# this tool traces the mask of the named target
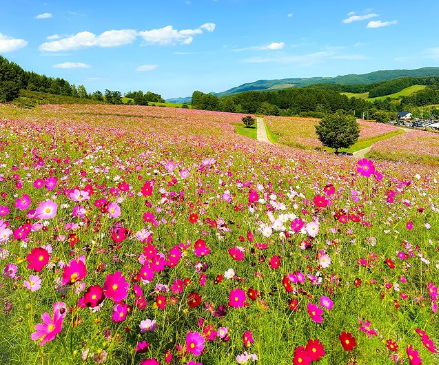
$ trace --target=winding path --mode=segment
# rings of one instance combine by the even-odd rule
[[[268,138],[266,131],[265,124],[263,118],[259,117],[256,117],[257,121],[257,139],[258,141],[265,142],[271,144],[271,143]]]
[[[362,149],[353,153],[353,156],[360,159],[363,158],[365,158],[365,155],[370,151],[374,144],[372,144],[372,145],[364,149]],[[413,129],[401,127],[397,127],[407,133],[413,132],[415,130]]]

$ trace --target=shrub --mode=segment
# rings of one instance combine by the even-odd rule
[[[250,116],[247,116],[242,118],[242,121],[247,128],[248,128],[252,127],[255,123],[255,118],[254,118]]]

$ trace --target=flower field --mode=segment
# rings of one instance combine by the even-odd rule
[[[0,105],[0,363],[9,364],[268,364],[439,364],[438,288],[439,282],[439,173],[430,166],[401,162],[346,159],[323,153],[261,143],[233,132],[243,115],[156,107],[120,106],[47,106],[26,110]],[[367,136],[386,132],[366,129]]]
[[[320,119],[314,118],[288,117],[284,117],[266,116],[266,123],[272,132],[280,136],[278,142],[286,145],[303,149],[309,149],[322,148],[323,146],[319,140],[315,132],[315,127]],[[373,139],[398,132],[398,128],[390,125],[360,120],[359,122],[360,128],[359,145],[364,141]],[[363,146],[357,149],[365,148]],[[354,144],[353,149],[356,150]]]
[[[417,131],[412,131],[402,135],[396,136],[384,141],[377,142],[371,149],[370,154],[373,158],[400,161],[406,161],[428,163],[434,165],[439,165],[439,134],[433,132]]]

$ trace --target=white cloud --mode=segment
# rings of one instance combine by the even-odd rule
[[[16,39],[6,36],[1,33],[0,34],[0,53],[6,53],[15,51],[24,47],[29,43],[26,40],[22,39]]]
[[[261,50],[279,50],[284,48],[285,43],[283,42],[274,42],[265,47],[261,47]]]
[[[376,21],[370,21],[367,26],[367,28],[378,28],[393,25],[397,24],[397,22],[396,20],[383,22],[380,20]]]
[[[107,31],[98,36],[90,32],[84,31],[68,37],[58,40],[41,44],[39,48],[43,51],[54,52],[69,50],[74,50],[92,47],[94,46],[103,47],[112,47],[124,45],[133,42],[136,37],[137,33],[135,30],[125,29],[123,30],[113,30]]]
[[[287,17],[292,17],[293,15],[294,14],[291,13],[287,14]]]
[[[159,66],[157,65],[142,65],[138,67],[137,66],[136,71],[140,72],[144,72],[153,70],[157,68]]]
[[[112,30],[106,31],[99,35],[86,31],[81,32],[61,39],[57,34],[46,38],[50,41],[41,44],[39,48],[41,51],[54,52],[82,49],[92,47],[116,47],[132,43],[138,36],[142,37],[148,44],[170,45],[183,44],[190,44],[193,40],[193,36],[203,33],[203,29],[209,32],[213,32],[215,28],[215,23],[206,23],[195,29],[186,29],[178,31],[171,26],[167,26],[163,28],[137,32],[138,31],[132,29]]]
[[[57,34],[52,35],[45,38],[48,40],[56,40],[60,38],[62,38]]]
[[[214,23],[206,23],[202,25],[201,24],[200,28],[203,29],[207,30],[209,32],[213,32],[215,30],[216,26]]]
[[[35,19],[43,19],[52,18],[53,14],[52,16],[52,13],[42,13],[44,14],[40,14],[36,16],[35,15]]]
[[[378,16],[378,14],[370,13],[371,14],[360,15],[356,15],[354,14],[356,13],[352,12],[348,14],[349,18],[344,19],[343,22],[344,23],[353,23],[351,22],[366,20]]]
[[[84,63],[65,62],[63,63],[53,65],[54,68],[70,69],[73,68],[90,68],[91,66]]]

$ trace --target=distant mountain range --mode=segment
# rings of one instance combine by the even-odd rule
[[[364,74],[354,74],[342,75],[334,77],[291,78],[268,80],[260,80],[250,83],[246,83],[241,85],[219,93],[211,93],[217,96],[225,96],[247,91],[262,91],[307,86],[315,84],[329,83],[334,84],[367,84],[375,82],[386,81],[396,79],[402,77],[432,77],[439,76],[439,67],[425,67],[423,68],[408,70],[382,70]],[[168,102],[181,103],[191,103],[191,96],[188,97],[167,99]]]

